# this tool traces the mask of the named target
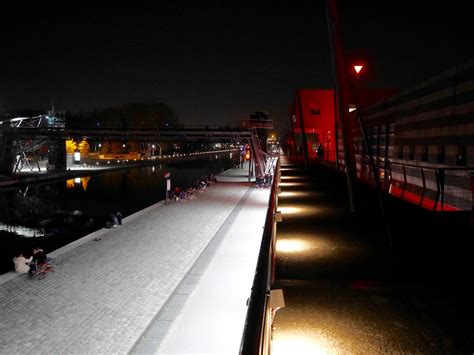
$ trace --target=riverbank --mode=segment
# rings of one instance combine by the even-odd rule
[[[100,161],[100,165],[97,165],[98,161],[91,164],[79,165],[68,168],[68,170],[61,172],[50,172],[46,171],[38,172],[24,172],[11,176],[0,176],[0,189],[54,181],[68,179],[99,174],[111,171],[118,171],[138,167],[150,166],[159,163],[169,164],[174,162],[192,160],[214,155],[229,154],[229,153],[236,154],[240,153],[238,149],[225,150],[202,152],[196,153],[182,154],[174,156],[165,155],[161,158],[157,156],[153,159],[137,161]]]
[[[266,208],[264,195],[270,190],[254,188],[246,182],[220,182],[210,186],[206,192],[197,194],[197,199],[165,205],[161,202],[125,218],[123,225],[117,228],[101,230],[50,254],[57,264],[55,273],[42,280],[30,280],[24,275],[17,276],[0,284],[0,308],[2,312],[0,353],[17,353],[27,351],[46,353],[125,353],[130,351],[155,317],[166,306],[174,307],[167,302],[185,279],[203,252],[219,233],[237,206],[244,201],[253,208],[252,215],[261,219],[262,227]],[[245,287],[239,284],[239,278],[229,277],[235,287],[244,287],[243,297],[248,297],[255,268],[247,277],[251,283]],[[233,342],[239,344],[241,333],[236,333]],[[227,254],[223,257],[232,262],[232,254]],[[186,289],[192,293],[193,286],[187,283]],[[261,237],[262,230],[259,226],[255,231]],[[195,287],[200,277],[193,277]],[[228,230],[233,230],[232,225],[227,225]],[[219,235],[225,241],[226,235]],[[167,308],[169,312],[177,308]],[[222,285],[216,289],[222,291]]]

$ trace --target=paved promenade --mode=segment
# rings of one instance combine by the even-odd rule
[[[42,280],[30,280],[24,275],[11,278],[6,277],[0,286],[0,354],[26,353],[30,352],[63,354],[80,353],[126,353],[136,348],[138,341],[163,307],[189,274],[192,267],[229,217],[244,196],[248,200],[254,197],[259,199],[258,207],[266,211],[266,205],[261,203],[263,194],[268,194],[268,190],[257,190],[244,183],[222,182],[212,185],[206,192],[197,194],[197,199],[184,202],[173,202],[167,206],[159,203],[124,219],[124,224],[114,229],[100,231],[53,253],[49,253],[57,264],[55,273]],[[241,169],[236,173],[228,172],[228,181],[243,174]],[[240,341],[241,334],[236,334]]]

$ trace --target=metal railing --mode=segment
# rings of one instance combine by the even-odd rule
[[[474,172],[474,168],[470,167],[458,167],[434,166],[388,161],[377,161],[378,179],[381,181],[385,191],[404,200],[417,204],[426,209],[437,211],[471,211],[473,204],[473,193],[471,183],[471,177]],[[370,167],[362,161],[359,167],[366,167],[358,172],[359,178],[364,181],[370,182],[374,182],[374,173]]]
[[[452,166],[435,165],[427,163],[412,164],[403,162],[391,161],[387,159],[376,159],[377,177],[381,184],[382,190],[395,196],[421,206],[426,209],[437,211],[472,211],[474,202],[474,186],[472,181],[474,174],[474,167]],[[367,156],[356,155],[357,178],[361,181],[375,185],[374,173]],[[340,152],[339,163],[339,170],[344,171],[344,161]]]
[[[250,296],[248,302],[248,307],[240,350],[240,354],[268,354],[270,346],[271,317],[269,306],[269,301],[271,284],[273,280],[273,265],[276,229],[276,223],[275,216],[277,212],[278,198],[278,185],[280,178],[280,159],[278,159],[275,169],[273,182],[272,184],[265,224],[255,274]]]

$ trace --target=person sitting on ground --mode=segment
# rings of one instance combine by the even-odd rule
[[[118,221],[117,216],[113,213],[110,214],[110,219],[111,227],[113,227],[113,228],[117,226],[118,225]]]
[[[202,180],[200,180],[199,183],[198,187],[198,191],[203,192],[203,191],[207,191],[206,186],[207,188],[207,184],[206,181]]]
[[[174,191],[174,195],[173,198],[175,201],[179,201],[179,199],[180,193],[182,189],[179,187],[175,187]]]
[[[32,255],[31,257],[27,259],[23,256],[22,252],[18,252],[16,256],[13,259],[14,264],[15,266],[15,270],[17,273],[24,274],[29,272],[30,268],[29,264],[33,259]]]
[[[48,261],[48,259],[46,254],[43,249],[39,248],[40,247],[37,247],[33,248],[33,253],[32,258],[33,256],[33,262],[39,263],[43,263]]]
[[[186,191],[182,190],[181,190],[179,194],[179,200],[181,201],[185,201],[186,199]]]
[[[187,198],[190,200],[194,200],[196,198],[195,193],[194,195],[195,189],[193,187],[189,187],[187,191]]]
[[[120,211],[117,211],[115,214],[115,215],[117,218],[118,225],[122,225],[122,215]]]
[[[30,264],[29,274],[32,275],[36,272],[39,264],[45,263],[49,260],[48,259],[45,252],[41,248],[37,247],[34,247],[33,250],[32,261]]]

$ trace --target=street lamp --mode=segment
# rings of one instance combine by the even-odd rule
[[[152,156],[154,156],[155,145],[153,143],[152,148]]]
[[[353,67],[357,75],[359,74],[364,67],[363,65],[354,65]]]

